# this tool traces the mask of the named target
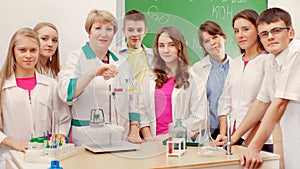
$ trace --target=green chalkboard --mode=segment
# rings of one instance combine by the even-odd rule
[[[227,37],[226,44],[226,53],[234,58],[240,54],[239,49],[235,41],[233,31],[231,24],[232,19],[236,13],[244,9],[253,9],[260,13],[267,8],[267,0],[125,0],[125,10],[126,12],[132,9],[136,9],[144,13],[147,19],[148,33],[143,42],[148,47],[153,47],[153,40],[158,29],[163,26],[172,25],[181,30],[185,38],[188,48],[188,54],[191,63],[194,63],[202,58],[204,53],[199,44],[198,37],[198,29],[201,24],[208,20],[214,21],[220,25],[224,31]]]

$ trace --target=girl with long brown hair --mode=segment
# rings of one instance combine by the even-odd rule
[[[153,73],[150,73],[144,80],[141,87],[142,94],[140,103],[141,115],[141,132],[145,140],[151,139],[155,136],[165,135],[168,131],[169,124],[177,119],[182,119],[184,125],[188,130],[188,136],[195,137],[195,133],[199,131],[200,126],[204,123],[204,117],[206,98],[205,94],[204,83],[193,75],[190,70],[188,59],[185,40],[181,32],[176,28],[172,26],[166,26],[159,30],[156,36],[153,48],[154,52],[154,68]]]

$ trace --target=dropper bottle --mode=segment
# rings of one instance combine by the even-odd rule
[[[63,168],[59,166],[59,161],[57,160],[53,160],[52,159],[50,168],[47,169],[63,169]]]

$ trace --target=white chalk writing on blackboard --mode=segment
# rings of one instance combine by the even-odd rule
[[[225,6],[221,5],[222,6],[218,5],[213,5],[212,10],[212,18],[214,18],[222,20],[231,20],[231,19],[233,16],[233,8],[228,5]]]
[[[147,15],[153,20],[157,23],[162,25],[166,24],[169,20],[170,19],[169,14],[159,13],[159,8],[156,6],[150,6],[147,11]]]
[[[232,0],[232,3],[246,3],[248,1],[246,0]]]

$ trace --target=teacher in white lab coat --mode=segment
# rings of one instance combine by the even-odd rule
[[[123,126],[126,130],[122,133],[125,139],[126,138],[133,142],[139,142],[141,140],[138,134],[128,137],[130,129],[129,121],[139,121],[139,113],[131,106],[132,100],[130,95],[117,95],[115,100],[111,100],[110,86],[114,87],[115,76],[119,76],[122,78],[117,78],[118,80],[122,79],[122,83],[125,83],[125,79],[131,79],[131,74],[128,63],[124,59],[117,56],[108,49],[117,30],[117,20],[109,11],[94,9],[88,14],[85,25],[86,32],[88,33],[89,39],[80,49],[71,53],[68,57],[64,66],[59,74],[59,94],[62,100],[72,105],[71,113],[72,115],[72,127],[71,133],[75,144],[79,145],[97,142],[94,136],[88,135],[83,126],[88,126],[90,123],[90,116],[92,111],[102,109],[104,113],[104,119],[105,123],[113,124]],[[132,125],[133,130],[140,130],[136,125]]]

